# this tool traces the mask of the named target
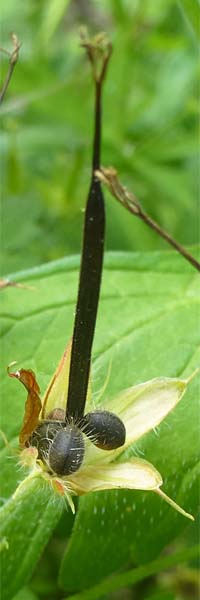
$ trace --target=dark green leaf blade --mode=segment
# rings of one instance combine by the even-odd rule
[[[2,580],[2,600],[10,600],[16,593],[30,578],[37,562],[55,527],[58,521],[62,511],[62,503],[41,479],[35,478],[26,482],[20,492],[12,497],[1,510],[1,558]]]
[[[106,379],[111,364],[111,371],[101,403],[103,408],[105,398],[115,397],[122,389],[160,375],[173,377],[191,374],[198,363],[199,332],[196,325],[199,305],[198,274],[180,257],[171,252],[157,253],[144,254],[112,253],[106,257],[100,306],[93,355],[93,383],[94,403],[98,398],[98,394]],[[26,393],[18,383],[9,379],[6,374],[6,366],[13,360],[18,360],[19,367],[34,368],[42,394],[55,369],[72,332],[73,318],[77,290],[79,258],[72,257],[31,270],[12,275],[9,279],[30,285],[35,289],[9,288],[2,290],[3,308],[5,323],[3,353],[1,364],[2,390],[2,428],[10,444],[19,433],[23,416]],[[88,586],[125,563],[132,556],[137,560],[150,560],[153,554],[151,543],[154,538],[156,551],[170,540],[166,533],[170,522],[169,530],[173,535],[187,527],[187,521],[176,513],[160,499],[150,494],[122,492],[93,494],[81,500],[71,543],[62,568],[62,585],[71,591],[77,583],[74,570],[78,560],[80,585]],[[196,499],[192,489],[188,496],[188,491],[191,481],[187,480],[189,468],[194,475],[197,461],[197,442],[196,391],[197,380],[194,380],[180,406],[158,430],[158,436],[153,432],[133,449],[134,453],[152,461],[161,472],[165,483],[164,489],[187,509],[196,511]],[[21,477],[13,460],[6,461],[7,450],[2,449],[3,471],[2,494],[6,499],[16,486],[16,479]],[[163,535],[155,531],[156,514],[162,509]],[[141,552],[146,538],[147,555]],[[31,549],[31,535],[27,532],[27,539]],[[141,525],[141,515],[144,508],[146,514]],[[186,489],[181,491],[182,480]],[[20,585],[24,585],[27,573]],[[155,523],[149,523],[152,516]]]
[[[72,537],[61,567],[60,582],[69,592],[89,586],[127,563],[131,557],[138,563],[151,560],[186,527],[194,527],[160,499],[149,493],[118,491],[92,494],[81,499]],[[140,377],[141,382],[154,376],[166,374],[188,376],[200,362],[199,341],[199,332],[197,333],[197,318],[198,304],[196,284],[199,276],[194,274],[180,299],[181,281],[183,274],[177,272],[170,282],[166,271],[155,292],[154,282],[155,270],[144,277],[140,299],[142,303],[144,291],[148,289],[144,311],[146,315],[150,304],[152,308],[156,295],[160,309],[156,315],[150,317],[139,329],[133,327],[127,328],[127,323],[134,322],[133,312],[137,310],[137,275],[134,279],[135,295],[132,305],[124,307],[123,311],[126,315],[124,322],[125,333],[119,337],[116,345],[112,346],[114,382],[108,384],[107,395],[118,387],[119,379],[129,385]],[[151,432],[126,453],[125,457],[135,455],[151,461],[163,475],[164,483],[163,488],[168,494],[189,511],[196,514],[198,503],[198,482],[199,460],[198,423],[199,375],[191,383],[185,397],[177,408],[160,426],[157,432]],[[79,576],[77,584],[74,567],[79,557]],[[103,363],[106,355],[109,361],[110,348],[99,359]],[[162,260],[155,267],[162,269]],[[171,263],[174,269],[177,259]],[[109,328],[115,320],[114,315]],[[167,279],[168,289],[165,294]]]

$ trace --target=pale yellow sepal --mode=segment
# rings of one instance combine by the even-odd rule
[[[123,391],[111,402],[106,403],[106,409],[115,412],[122,420],[126,429],[126,440],[124,448],[128,446],[149,431],[157,427],[160,423],[176,405],[181,399],[187,387],[187,382],[183,380],[173,378],[156,378]]]
[[[13,495],[13,499],[21,495],[25,490],[30,481],[38,477],[48,483],[51,489],[61,498],[66,499],[74,515],[75,513],[75,508],[72,495],[76,495],[80,496],[92,492],[119,489],[128,489],[146,491],[152,491],[157,494],[181,514],[193,521],[195,517],[188,513],[160,489],[162,482],[162,477],[152,464],[142,459],[136,458],[124,463],[112,463],[109,465],[99,463],[98,466],[91,466],[83,467],[71,476],[64,478],[53,476],[46,472],[45,467],[42,462],[37,460],[35,455],[35,463],[30,473],[19,485]]]
[[[97,464],[97,462],[107,463],[112,461],[122,453],[128,446],[132,444],[145,434],[158,426],[165,417],[169,414],[182,398],[187,388],[188,380],[184,380],[172,378],[156,378],[144,383],[134,386],[123,391],[111,401],[104,401],[104,408],[118,415],[124,423],[126,430],[126,440],[124,446],[112,451],[105,451],[95,447],[91,444],[87,444],[84,463],[88,465]]]
[[[78,495],[87,493],[93,491],[97,491],[111,489],[118,489],[122,488],[142,490],[154,490],[159,488],[162,484],[162,479],[160,474],[152,464],[144,460],[136,458],[124,463],[111,463],[110,465],[98,464],[98,468],[90,466],[83,467],[72,476],[67,478],[73,489]]]

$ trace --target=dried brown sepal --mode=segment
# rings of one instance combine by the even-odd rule
[[[26,399],[24,417],[22,427],[19,435],[19,439],[20,447],[23,448],[25,447],[26,443],[30,436],[36,428],[38,424],[40,411],[41,413],[42,403],[40,397],[39,398],[40,389],[37,383],[34,372],[30,370],[21,369],[15,372],[9,372],[9,366],[8,371],[9,376],[18,379],[24,386],[28,392],[27,401]]]
[[[16,64],[16,63],[18,59],[19,52],[21,45],[21,44],[18,39],[17,35],[13,32],[10,33],[12,34],[10,34],[13,46],[13,50],[11,54],[11,58],[10,60],[11,64]]]
[[[139,215],[141,211],[141,207],[140,207],[139,203],[133,193],[129,192],[126,187],[123,186],[119,180],[117,172],[113,167],[103,168],[103,167],[99,170],[95,170],[95,174],[99,180],[101,182],[107,186],[113,196],[132,212],[137,215]]]
[[[19,283],[6,279],[0,279],[0,290],[5,288],[8,287],[16,287],[22,289],[27,289],[33,291],[35,291],[36,288],[35,287],[24,284]]]
[[[91,38],[88,37],[87,30],[86,28],[81,28],[80,33],[81,42],[81,46],[85,48],[87,52],[88,57],[92,67],[93,76],[95,81],[101,83],[104,79],[107,67],[108,62],[112,51],[112,45],[106,33],[102,32]]]
[[[13,48],[12,52],[9,52],[3,48],[0,48],[0,50],[9,56],[10,56],[9,65],[8,71],[0,93],[0,104],[2,104],[4,98],[8,88],[14,69],[15,66],[18,60],[19,52],[21,45],[18,39],[16,34],[12,31],[11,36],[11,37]]]

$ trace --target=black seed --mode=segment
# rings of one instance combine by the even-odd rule
[[[117,448],[121,446],[125,443],[126,433],[125,427],[123,423],[120,418],[113,413],[107,411],[103,411],[97,410],[89,413],[84,416],[81,421],[81,429],[90,439],[97,447],[107,450],[112,450]]]
[[[73,426],[68,425],[63,429],[61,428],[57,433],[51,445],[48,457],[48,461],[51,468],[57,475],[64,476],[69,475],[77,471],[80,467],[82,463],[84,456],[84,441],[83,436],[81,432],[76,426],[72,425]]]
[[[38,426],[29,439],[27,445],[36,447],[38,451],[38,458],[48,465],[55,474],[62,476],[71,474],[77,471],[81,466],[84,456],[84,441],[82,433],[75,425],[66,425],[66,421],[62,422],[47,420],[43,420]]]
[[[57,433],[66,425],[65,422],[52,421],[47,419],[40,422],[38,426],[32,434],[27,442],[27,446],[33,446],[37,448],[38,452],[38,458],[46,462],[50,447]]]

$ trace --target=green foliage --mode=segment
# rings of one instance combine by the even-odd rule
[[[1,534],[5,542],[1,552],[2,584],[2,600],[9,600],[24,584],[31,577],[35,564],[38,560],[43,549],[47,543],[56,524],[59,519],[62,508],[62,504],[58,502],[55,505],[55,499],[49,491],[49,486],[45,487],[39,480],[30,480],[21,490],[17,495],[12,497],[1,510]]]
[[[33,0],[21,1],[7,0],[2,11],[2,46],[9,48],[9,32],[14,29],[22,43],[19,60],[2,109],[2,127],[0,144],[4,173],[1,183],[2,215],[4,232],[2,269],[4,273],[33,266],[80,250],[80,229],[88,184],[91,159],[92,111],[92,88],[91,75],[83,51],[79,45],[78,25],[86,23],[92,31],[102,27],[112,36],[114,50],[105,87],[102,162],[106,166],[113,164],[118,170],[121,180],[137,195],[147,210],[174,236],[185,244],[196,243],[198,234],[196,220],[197,119],[198,104],[196,95],[198,71],[198,41],[193,31],[198,19],[199,1],[192,2],[171,0],[136,2],[122,0],[101,2],[92,0],[85,11],[81,2],[54,0],[37,3]],[[163,248],[164,244],[155,234],[136,221],[132,224],[129,215],[107,197],[107,248],[114,250],[145,250]],[[2,78],[6,70],[7,57],[3,57]]]
[[[107,593],[120,590],[126,586],[135,584],[140,581],[144,582],[144,579],[157,573],[161,573],[164,569],[169,568],[191,559],[197,558],[199,555],[199,546],[197,545],[189,549],[174,555],[169,555],[160,559],[153,561],[147,565],[142,566],[115,576],[106,579],[99,584],[82,592],[68,596],[69,600],[97,600],[105,596],[105,593]],[[160,589],[155,592],[149,594],[144,599],[155,600],[176,600],[177,596],[175,596],[173,592],[164,592],[161,586],[159,586]]]
[[[14,600],[38,600],[38,596],[37,596],[27,587],[20,590],[20,591],[14,598]]]
[[[118,254],[106,256],[101,301],[94,347],[93,380],[93,398],[103,385],[111,360],[111,372],[105,393],[107,397],[112,397],[123,388],[160,375],[173,376],[190,375],[198,364],[199,348],[199,333],[196,326],[196,313],[199,301],[198,286],[198,275],[182,258],[171,253],[150,253],[146,254]],[[91,494],[79,501],[79,506],[71,539],[61,567],[60,580],[61,587],[70,591],[89,586],[130,561],[141,564],[157,556],[162,549],[187,527],[190,531],[197,526],[189,523],[160,499],[149,493],[119,491]],[[7,288],[3,291],[5,304],[4,355],[2,378],[3,384],[2,401],[5,407],[2,428],[11,443],[19,432],[23,414],[25,395],[21,387],[5,375],[6,363],[16,359],[19,366],[34,368],[43,392],[56,366],[71,333],[78,278],[79,260],[71,258],[63,260],[19,274],[13,278],[29,285],[34,289]],[[198,436],[197,397],[198,376],[191,383],[184,398],[174,412],[162,423],[157,432],[149,433],[126,454],[140,455],[150,461],[161,471],[164,481],[164,490],[195,515],[197,507]],[[10,590],[16,591],[19,585],[23,586],[33,569],[36,561],[49,535],[41,535],[48,523],[50,533],[55,526],[58,516],[59,503],[53,504],[50,493],[42,488],[39,492],[26,492],[23,502],[18,504],[17,498],[9,500],[3,509],[5,516],[3,535],[9,542],[4,570],[6,580],[12,583],[6,586],[6,600],[12,597]],[[2,461],[5,473],[2,483],[2,493],[6,497],[16,488],[16,469],[12,460],[6,461],[5,448],[2,449]],[[28,538],[29,552],[19,571],[16,567],[16,562],[24,553]],[[12,507],[16,512],[15,528],[11,527],[9,516]],[[39,524],[40,533],[32,538],[35,522]],[[18,550],[13,559],[12,549],[16,539]],[[23,472],[17,472],[17,478],[23,478]],[[77,560],[79,565],[79,576],[77,580]],[[31,566],[28,559],[31,555]]]
[[[199,25],[199,13],[200,5],[199,0],[194,0],[193,4],[188,0],[181,0],[179,3],[180,7],[183,12],[186,22],[191,34],[195,36],[197,41],[199,41],[200,26]]]

